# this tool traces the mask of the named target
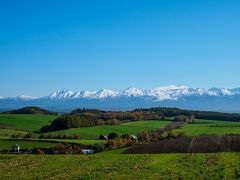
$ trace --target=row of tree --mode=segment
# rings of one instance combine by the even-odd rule
[[[64,134],[60,135],[62,134],[53,135],[55,134],[42,134],[37,138],[44,139],[80,139],[80,134],[76,134],[72,135]]]
[[[118,112],[104,111],[96,110],[82,109],[78,109],[70,113],[67,113],[58,117],[49,125],[45,126],[40,129],[40,132],[46,132],[62,130],[72,128],[85,127],[89,127],[101,125],[117,125],[121,123],[130,121],[151,120],[160,120],[165,119],[164,115],[162,113],[151,111],[153,112],[137,112],[133,111],[123,112]]]
[[[169,108],[157,107],[159,108],[141,109],[137,109],[133,111],[138,112],[153,112],[157,113],[157,112],[161,113],[166,117],[175,117],[180,115],[191,116],[193,115],[198,119],[217,120],[230,121],[240,121],[240,114],[236,113],[224,113],[220,112],[202,111],[184,110],[176,108]]]

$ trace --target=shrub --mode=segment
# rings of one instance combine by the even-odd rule
[[[138,135],[138,140],[142,142],[150,142],[151,138],[151,132],[149,131],[142,131],[144,132],[140,132]]]
[[[122,137],[120,138],[129,139],[132,137],[128,134],[124,134],[120,136]]]
[[[133,143],[133,141],[129,139],[117,138],[113,139],[112,139],[108,141],[108,147],[111,149],[115,149],[120,148],[126,146],[132,145]]]
[[[21,138],[23,136],[20,134],[13,134],[12,133],[11,138]]]
[[[63,139],[69,139],[69,136],[66,134],[64,134],[63,137]]]
[[[23,137],[25,138],[33,138],[33,133],[30,132]]]
[[[174,131],[169,131],[167,134],[167,138],[175,138],[175,136],[173,132]]]
[[[45,152],[43,150],[39,149],[34,149],[33,152],[35,154],[45,154]]]
[[[46,139],[46,136],[43,134],[41,134],[38,138],[42,139]]]
[[[93,145],[93,149],[97,152],[101,152],[105,150],[105,144],[103,143],[97,143]]]
[[[113,132],[108,135],[108,139],[114,139],[120,136],[116,133],[114,132]]]
[[[79,134],[75,134],[73,137],[73,139],[80,139],[80,135]]]

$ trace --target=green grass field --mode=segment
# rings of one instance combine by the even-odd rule
[[[81,179],[158,179],[234,179],[240,179],[240,153],[220,153],[218,154],[170,154],[148,155],[134,155],[112,154],[79,155],[4,155],[0,155],[0,177],[3,179]]]
[[[228,134],[240,134],[240,122],[228,122],[224,121],[206,120],[199,120],[199,119],[195,121],[197,123],[195,124],[188,124],[179,129],[175,130],[175,132],[181,131],[186,133],[186,135],[191,136],[195,136],[205,134],[215,134],[219,135]]]
[[[170,122],[168,121],[156,121],[152,120],[150,121],[139,121],[126,123],[119,125],[104,126],[100,126],[81,128],[75,128],[66,130],[51,132],[51,134],[70,134],[68,135],[80,134],[82,140],[83,139],[87,139],[85,140],[92,139],[98,139],[99,135],[104,134],[108,135],[109,133],[114,132],[118,133],[120,135],[126,133],[133,135],[137,135],[140,132],[146,130],[157,129],[165,126]]]
[[[52,115],[47,115],[29,114],[0,114],[0,127],[3,126],[8,127],[14,129],[22,130],[31,131],[39,130],[42,126],[50,124],[51,121],[57,117],[58,116]]]
[[[184,179],[240,179],[240,153],[223,153],[201,154],[157,154],[153,155],[149,154],[121,154],[127,147],[119,149],[90,155],[0,155],[0,179],[93,179]],[[8,129],[0,129],[0,149],[8,149],[15,144],[20,144],[21,149],[38,147],[39,148],[47,148],[55,146],[59,142],[65,142],[90,145],[97,143],[106,142],[104,141],[96,140],[100,134],[108,134],[112,132],[116,132],[120,135],[125,133],[132,134],[136,134],[141,131],[161,128],[167,125],[170,121],[143,121],[131,122],[119,125],[109,126],[98,126],[86,128],[78,128],[60,131],[50,132],[53,134],[80,134],[82,140],[62,139],[42,139],[40,142],[39,139],[26,140],[22,139],[16,140],[8,140],[5,135],[8,135],[21,133],[26,134],[26,129],[32,131],[40,129],[44,125],[48,124],[57,116],[35,115],[5,115],[0,115],[0,127],[7,125],[12,128],[25,130],[21,131]],[[202,134],[230,134],[228,133],[240,134],[240,122],[213,121],[209,120],[196,120],[196,124],[188,124],[180,129],[174,131],[184,131],[187,135],[194,136]],[[45,142],[47,141],[56,141],[54,142]]]
[[[53,147],[57,145],[57,143],[41,142],[33,141],[17,140],[0,140],[0,149],[11,149],[11,146],[15,144],[19,144],[21,149],[25,149],[37,147],[35,148],[48,148]]]

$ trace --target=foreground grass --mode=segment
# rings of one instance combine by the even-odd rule
[[[42,127],[49,124],[53,120],[58,116],[54,115],[49,115],[31,114],[0,114],[0,126],[9,127],[9,128],[22,130],[31,131],[39,130]]]
[[[9,155],[0,155],[0,175],[1,179],[68,179],[66,178],[75,179],[181,179],[236,179],[240,178],[240,153],[220,153],[218,154],[170,154],[148,155],[134,155],[112,154],[79,155]]]
[[[136,135],[140,132],[146,130],[156,129],[161,128],[165,126],[170,122],[168,121],[160,121],[150,120],[148,121],[139,121],[126,123],[119,125],[100,126],[81,128],[74,128],[66,130],[52,132],[49,134],[67,134],[69,135],[80,134],[82,140],[83,139],[98,139],[99,137],[99,135],[104,134],[108,135],[109,133],[114,132],[118,133],[119,135],[127,133],[132,135]]]
[[[179,129],[178,129],[173,132],[180,132],[178,131],[184,132],[189,136],[194,136],[206,134],[214,134],[218,135],[229,134],[240,134],[240,122],[230,122],[224,121],[206,120],[198,120],[200,119],[196,120],[196,124],[188,124]]]

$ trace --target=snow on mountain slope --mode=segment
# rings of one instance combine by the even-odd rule
[[[114,98],[129,97],[127,98],[136,97],[146,98],[151,97],[158,101],[171,100],[176,100],[181,99],[185,97],[195,96],[199,97],[200,96],[207,96],[222,97],[229,96],[240,95],[240,88],[229,89],[225,88],[212,88],[208,89],[202,88],[191,88],[187,86],[177,86],[171,85],[173,86],[166,86],[160,87],[150,90],[144,90],[133,87],[130,87],[122,91],[117,92],[109,89],[103,89],[99,91],[79,91],[75,92],[70,90],[61,90],[54,92],[47,96],[42,98],[39,98],[27,96],[18,96],[13,99],[20,100],[26,100],[24,101],[31,100],[39,99],[52,100],[61,100],[82,99],[97,99]],[[1,96],[0,99],[4,99]]]
[[[95,95],[93,94],[96,94],[96,91],[90,92],[92,91],[79,91],[75,93],[74,93],[72,97],[73,99],[84,98],[91,98]]]
[[[59,90],[55,92],[54,92],[48,96],[46,97],[49,99],[61,100],[62,99],[70,99],[74,94],[74,92],[70,90]]]
[[[54,92],[47,96],[40,98],[25,96],[24,95],[10,98],[4,98],[0,97],[0,109],[15,109],[20,107],[33,106],[37,106],[51,110],[57,110],[60,112],[68,111],[69,109],[84,108],[92,108],[110,110],[128,110],[138,108],[159,107],[157,106],[170,107],[176,107],[190,109],[219,111],[228,112],[240,112],[240,88],[229,89],[225,88],[212,88],[208,89],[204,88],[192,88],[185,86],[175,86],[166,86],[148,90],[144,90],[133,87],[130,87],[121,91],[115,91],[108,89],[103,89],[99,91],[80,91],[62,90]]]
[[[93,95],[93,98],[100,99],[112,97],[114,97],[118,96],[119,93],[108,89],[103,89],[97,92]]]
[[[191,89],[186,86],[181,86],[179,87],[175,86],[171,85],[173,86],[167,86],[156,88],[154,89],[149,91],[149,95],[152,96],[154,96],[160,100],[175,100],[179,97],[183,96],[184,95],[192,95],[193,93]]]
[[[142,90],[134,87],[130,87],[128,88],[121,93],[120,95],[122,96],[135,97],[142,96],[146,96],[147,95],[146,92],[145,92]]]
[[[12,98],[12,99],[16,99],[16,100],[23,100],[23,101],[34,100],[38,99],[38,97],[26,96],[26,95],[21,95],[14,98]],[[11,98],[10,99],[11,99]]]

